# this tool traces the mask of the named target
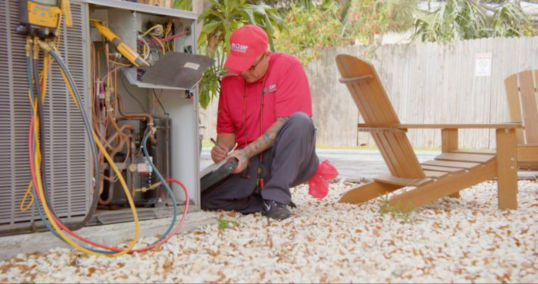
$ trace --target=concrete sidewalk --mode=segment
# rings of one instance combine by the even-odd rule
[[[348,150],[322,149],[316,151],[321,161],[328,159],[338,170],[340,179],[351,181],[360,181],[366,179],[372,179],[377,175],[390,172],[389,171],[379,151],[375,150]],[[415,151],[419,162],[423,162],[434,159],[434,157],[441,153],[438,151]],[[201,169],[211,164],[210,153],[210,148],[203,148],[200,161]],[[529,180],[538,179],[538,171],[518,171],[518,179]]]

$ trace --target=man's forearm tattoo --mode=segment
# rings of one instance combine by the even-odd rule
[[[254,141],[244,148],[244,152],[247,159],[266,150],[273,146],[278,132],[284,124],[288,119],[288,117],[278,117],[276,122],[269,127],[264,134],[259,137]]]

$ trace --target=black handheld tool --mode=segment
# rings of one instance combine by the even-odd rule
[[[228,176],[237,168],[238,163],[238,159],[234,157],[226,159],[219,163],[212,165],[205,169],[201,173],[201,190],[202,192],[214,185]]]

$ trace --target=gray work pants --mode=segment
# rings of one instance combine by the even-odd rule
[[[315,129],[312,119],[304,113],[299,112],[292,115],[284,124],[277,134],[273,147],[263,152],[263,156],[257,155],[249,160],[249,165],[243,172],[232,175],[203,192],[201,196],[201,207],[205,210],[233,210],[244,213],[261,212],[263,199],[274,200],[287,205],[291,200],[290,188],[307,181],[313,176],[317,169],[319,160],[315,152]],[[257,186],[258,168],[261,168],[261,175],[264,180],[264,186],[262,190]]]

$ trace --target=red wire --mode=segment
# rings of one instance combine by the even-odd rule
[[[142,248],[129,251],[129,253],[140,252],[147,251],[161,245],[179,232],[185,219],[188,210],[189,202],[189,195],[187,189],[183,183],[175,179],[166,179],[165,182],[172,182],[180,186],[183,190],[185,194],[185,200],[186,200],[183,214],[180,220],[176,225],[171,233],[166,237],[160,241],[152,245]],[[55,222],[59,227],[70,235],[78,239],[79,240],[100,248],[107,249],[112,251],[119,252],[123,251],[121,248],[109,247],[105,245],[96,243],[77,234],[73,232],[60,221],[56,217],[53,213],[52,218],[51,222]],[[31,172],[32,176],[32,180],[35,186],[37,185],[37,181],[36,174],[34,166],[33,145],[34,125],[34,120],[32,115],[29,128],[28,141],[29,159]],[[36,190],[38,199],[42,203],[46,202],[40,194],[38,190]]]
[[[181,32],[183,33],[178,33],[174,35],[164,38],[163,41],[169,41],[176,38],[183,36],[187,36],[189,34],[186,32]],[[152,41],[154,41],[153,39]]]

